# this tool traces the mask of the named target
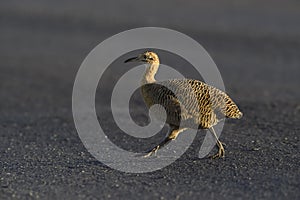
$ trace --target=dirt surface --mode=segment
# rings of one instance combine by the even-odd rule
[[[111,1],[105,3],[98,1],[29,1],[22,3],[18,1],[1,2],[0,11],[0,169],[0,199],[75,199],[246,199],[300,199],[299,147],[300,115],[300,25],[300,3],[295,1],[250,1],[230,1],[226,3],[219,1],[200,3],[196,1],[155,1],[147,2]],[[196,158],[205,132],[200,131],[188,151],[174,163],[158,171],[144,174],[128,174],[111,169],[94,159],[85,148],[80,140],[74,125],[71,108],[73,83],[78,69],[85,56],[98,44],[109,36],[128,29],[143,26],[160,26],[177,30],[189,35],[203,45],[215,61],[221,73],[228,93],[237,102],[244,114],[242,120],[227,120],[221,138],[226,144],[226,159],[213,160]],[[137,110],[142,110],[144,104],[138,98],[134,103]],[[178,63],[164,57],[170,66],[180,67]],[[120,138],[121,147],[131,143]],[[97,98],[111,94],[97,94]],[[147,114],[141,114],[141,119],[145,118]],[[109,133],[115,134],[112,128]],[[109,131],[109,120],[107,126]]]

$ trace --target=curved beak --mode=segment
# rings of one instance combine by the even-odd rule
[[[124,63],[130,62],[139,61],[138,57],[132,57],[134,58],[130,58],[124,61]]]

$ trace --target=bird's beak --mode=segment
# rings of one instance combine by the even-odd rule
[[[132,57],[134,58],[130,58],[124,61],[125,63],[130,62],[139,61],[138,57]]]

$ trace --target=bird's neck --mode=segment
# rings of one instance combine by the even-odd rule
[[[141,85],[148,84],[148,83],[152,83],[156,82],[155,78],[155,74],[157,73],[159,67],[159,63],[154,63],[150,64],[147,64],[145,72],[141,81]]]

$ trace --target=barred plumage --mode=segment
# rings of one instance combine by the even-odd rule
[[[243,116],[237,106],[227,94],[220,90],[214,87],[197,80],[185,79],[178,79],[156,82],[154,77],[159,67],[159,58],[154,52],[145,52],[137,57],[129,59],[124,62],[137,61],[141,61],[149,64],[142,80],[141,93],[148,108],[155,104],[159,104],[163,106],[167,115],[166,123],[170,124],[170,132],[168,137],[157,146],[150,151],[146,156],[150,156],[167,143],[177,137],[179,133],[187,128],[209,129],[215,138],[220,151],[212,158],[223,157],[225,152],[222,144],[218,139],[213,128],[219,121],[225,118],[232,118],[239,119]],[[181,129],[178,127],[184,127]]]
[[[141,87],[142,95],[144,98],[146,104],[149,108],[155,104],[161,104],[165,109],[168,117],[166,123],[176,126],[180,126],[180,122],[183,120],[193,119],[194,123],[199,126],[199,128],[207,129],[217,124],[221,120],[225,118],[241,118],[242,114],[236,105],[227,94],[218,89],[197,80],[183,79],[175,79],[166,81],[146,84]],[[181,112],[180,103],[184,105],[185,110]],[[196,101],[191,96],[191,88]],[[195,128],[194,124],[187,128]],[[177,97],[174,92],[182,96]]]

